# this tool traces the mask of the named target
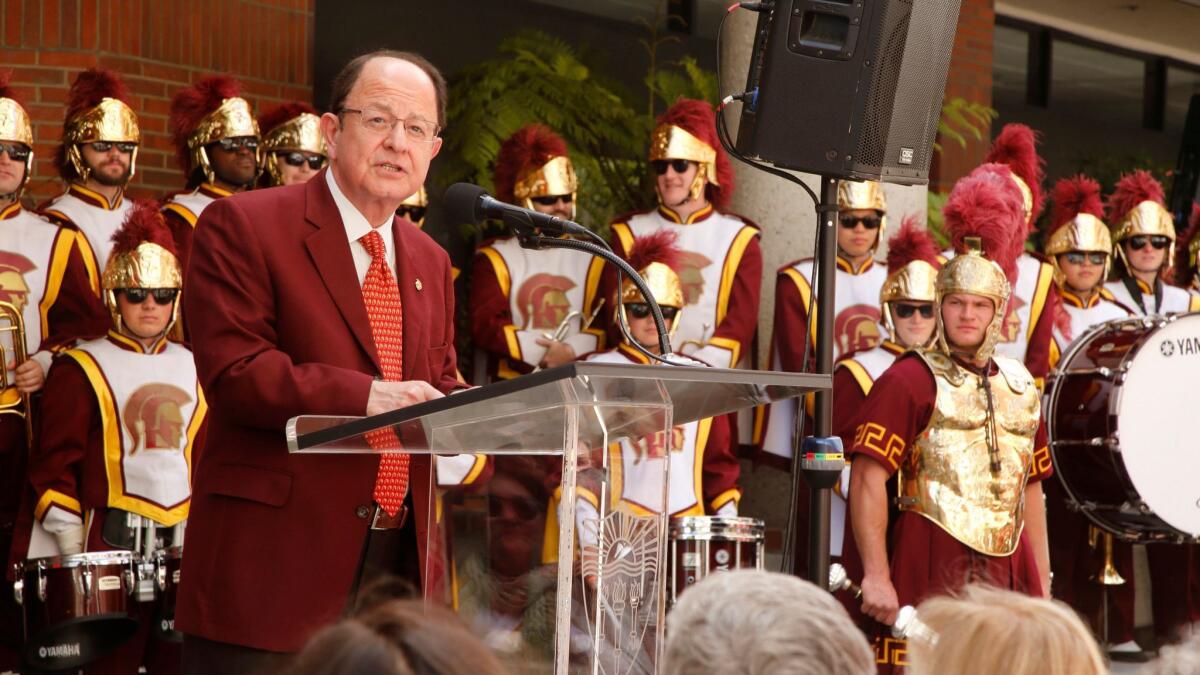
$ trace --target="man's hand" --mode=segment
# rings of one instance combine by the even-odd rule
[[[425,381],[410,381],[394,382],[377,380],[371,385],[366,411],[366,416],[371,416],[423,402],[440,398],[444,395]]]
[[[539,364],[539,368],[551,368],[575,361],[577,357],[572,347],[568,343],[542,338],[538,338],[535,342],[539,345],[547,348],[546,352]]]
[[[17,366],[13,360],[5,366],[11,370],[15,370],[14,383],[21,394],[31,394],[40,390],[45,382],[45,374],[40,363],[33,359],[29,359]]]
[[[862,609],[863,613],[886,625],[890,625],[894,623],[897,617],[899,606],[898,596],[892,583],[886,576],[865,576],[860,586],[862,590]]]

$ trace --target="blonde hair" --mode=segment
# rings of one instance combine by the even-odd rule
[[[934,644],[917,639],[909,639],[910,675],[919,675],[1004,673],[1008,675],[1104,675],[1108,672],[1097,645],[1088,629],[1074,611],[1063,603],[981,585],[968,585],[955,597],[936,597],[923,602],[917,609],[918,618],[938,636]]]
[[[1196,624],[1191,627],[1191,635],[1186,640],[1179,644],[1163,647],[1158,658],[1146,665],[1142,670],[1138,671],[1140,675],[1192,675],[1200,672],[1200,624]]]

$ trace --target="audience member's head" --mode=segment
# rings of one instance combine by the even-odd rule
[[[425,605],[419,600],[392,600],[376,606],[326,628],[315,635],[287,672],[298,675],[500,675],[507,672],[492,653],[449,612]]]
[[[1180,644],[1163,647],[1160,652],[1160,656],[1138,671],[1139,675],[1193,675],[1200,672],[1200,623],[1191,629],[1191,636]]]
[[[712,574],[686,591],[668,617],[665,674],[670,675],[720,673],[799,675],[838,673],[842,675],[870,675],[876,671],[873,653],[862,634],[830,593],[808,582],[788,575],[761,571],[739,570]]]
[[[909,675],[940,675],[1002,672],[1008,675],[1102,675],[1108,672],[1096,642],[1080,618],[1067,606],[1058,602],[985,586],[972,585],[965,588],[955,597],[936,597],[925,601],[917,609],[918,618],[938,637],[933,643],[915,638],[908,641]]]

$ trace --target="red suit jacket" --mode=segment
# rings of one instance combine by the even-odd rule
[[[378,458],[365,455],[288,455],[284,432],[286,420],[295,415],[364,415],[371,383],[381,372],[345,229],[322,172],[305,184],[238,194],[210,204],[198,220],[186,281],[184,300],[199,377],[210,405],[205,454],[196,471],[177,612],[178,629],[207,639],[276,651],[299,651],[311,634],[344,611],[367,535]],[[425,380],[445,393],[462,386],[456,378],[453,326],[454,298],[449,257],[431,238],[403,219],[394,219],[396,274],[404,313],[403,366],[405,380]],[[430,465],[428,456],[413,456],[410,481],[422,559],[428,520]]]

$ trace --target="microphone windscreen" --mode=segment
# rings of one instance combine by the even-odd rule
[[[488,193],[485,189],[476,185],[461,182],[451,185],[444,194],[443,202],[452,223],[479,223],[485,220],[486,215],[480,205],[480,198]]]

